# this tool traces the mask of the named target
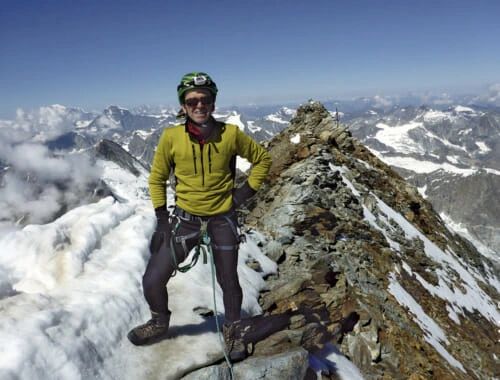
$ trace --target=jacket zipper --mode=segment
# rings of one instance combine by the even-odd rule
[[[209,144],[208,147],[208,152],[209,168],[209,174],[213,173],[212,172],[212,168],[211,151],[211,144]]]
[[[199,144],[200,148],[200,156],[201,167],[202,183],[202,187],[206,186],[205,185],[204,167],[203,150],[203,145],[201,144]]]
[[[192,144],[193,163],[194,165],[194,173],[197,174],[197,170],[196,157],[195,146]]]
[[[203,151],[204,144],[199,144],[200,148],[200,160],[201,168],[202,182],[202,186],[205,186],[205,177]],[[194,169],[194,173],[198,175],[197,166],[197,159],[195,146],[193,143],[192,145],[193,161]],[[212,169],[211,150],[211,146],[212,145],[208,144],[208,169],[210,174],[212,173]]]

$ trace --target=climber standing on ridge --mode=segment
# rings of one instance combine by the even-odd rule
[[[239,238],[236,209],[257,192],[269,171],[272,161],[268,153],[255,141],[236,126],[216,121],[212,115],[218,90],[216,84],[205,72],[192,72],[184,76],[177,88],[178,99],[182,109],[180,114],[185,120],[184,124],[164,129],[156,150],[149,179],[150,194],[157,219],[157,226],[151,240],[151,254],[143,279],[143,292],[151,312],[151,320],[131,330],[128,336],[132,343],[139,345],[155,342],[167,335],[171,313],[168,306],[167,282],[187,257],[189,252],[200,243],[200,231],[204,229],[210,238],[217,281],[222,290],[225,313],[225,320],[222,328],[227,352],[232,361],[243,360],[247,354],[240,330],[242,294],[237,272]],[[252,169],[246,182],[239,188],[234,187],[237,154],[252,163]],[[166,183],[172,170],[175,177],[175,208],[170,216],[166,202]]]

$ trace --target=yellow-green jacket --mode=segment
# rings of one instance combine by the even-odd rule
[[[194,215],[207,216],[229,211],[232,206],[232,195],[236,154],[245,158],[253,165],[247,181],[253,190],[258,190],[268,173],[272,162],[271,157],[264,148],[234,125],[217,122],[217,126],[203,146],[193,137],[188,133],[186,125],[178,125],[164,130],[157,147],[154,158],[149,179],[150,193],[154,209],[166,205],[166,183],[172,169],[176,178],[176,205],[186,211]]]

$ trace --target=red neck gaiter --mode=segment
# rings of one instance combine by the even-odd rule
[[[202,130],[198,129],[191,121],[187,121],[187,128],[189,133],[202,145],[204,145],[207,139],[211,133],[213,129],[213,127],[207,127]]]

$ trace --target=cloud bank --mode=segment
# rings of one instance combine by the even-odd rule
[[[14,121],[0,121],[0,226],[30,223],[46,223],[62,211],[80,204],[91,196],[93,188],[99,179],[100,171],[88,154],[82,153],[51,152],[44,143],[74,129],[74,123],[82,116],[68,111],[63,106],[51,106],[29,113],[19,109]]]

